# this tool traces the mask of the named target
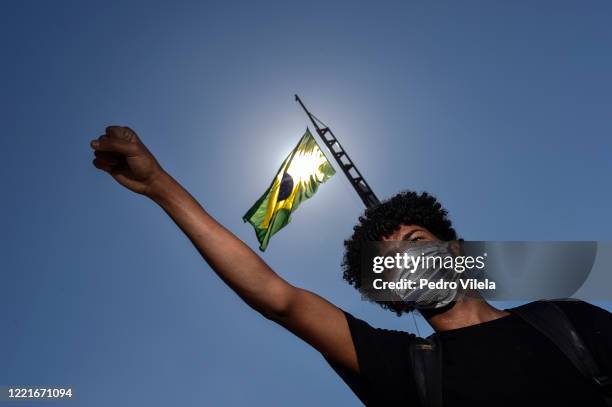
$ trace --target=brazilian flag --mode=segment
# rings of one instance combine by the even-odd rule
[[[260,244],[260,250],[265,251],[272,236],[291,221],[291,213],[297,209],[301,202],[313,196],[316,192],[319,185],[335,174],[335,170],[324,155],[308,128],[304,135],[282,164],[271,185],[263,195],[244,216],[243,220],[253,225]]]

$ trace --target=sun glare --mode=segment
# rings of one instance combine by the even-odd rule
[[[295,182],[304,182],[309,180],[310,176],[314,175],[318,181],[324,176],[320,166],[326,162],[325,156],[319,151],[315,151],[305,154],[301,152],[295,155],[287,171],[291,175]]]

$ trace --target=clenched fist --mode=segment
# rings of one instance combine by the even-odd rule
[[[147,195],[154,180],[165,173],[155,158],[140,140],[134,131],[127,127],[119,126],[108,126],[104,135],[95,140],[91,141],[91,146],[95,151],[94,166],[109,173],[116,181],[125,187],[137,193]]]

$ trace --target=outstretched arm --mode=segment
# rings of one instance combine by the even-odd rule
[[[293,286],[277,275],[255,252],[207,213],[202,207],[181,185],[165,172],[133,131],[127,127],[111,126],[106,129],[106,134],[90,143],[95,152],[94,166],[110,174],[118,183],[131,190],[148,197],[161,206],[187,236],[205,260],[224,282],[250,306],[268,318],[280,324],[304,340],[332,361],[354,372],[359,370],[356,354],[346,319],[342,311],[324,299],[310,292]]]

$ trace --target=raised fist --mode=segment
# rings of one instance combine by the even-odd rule
[[[91,146],[95,151],[94,166],[108,173],[119,183],[125,187],[137,193],[146,195],[154,180],[165,173],[155,158],[140,140],[134,131],[128,127],[118,126],[108,126],[104,135],[95,140],[91,141]]]

